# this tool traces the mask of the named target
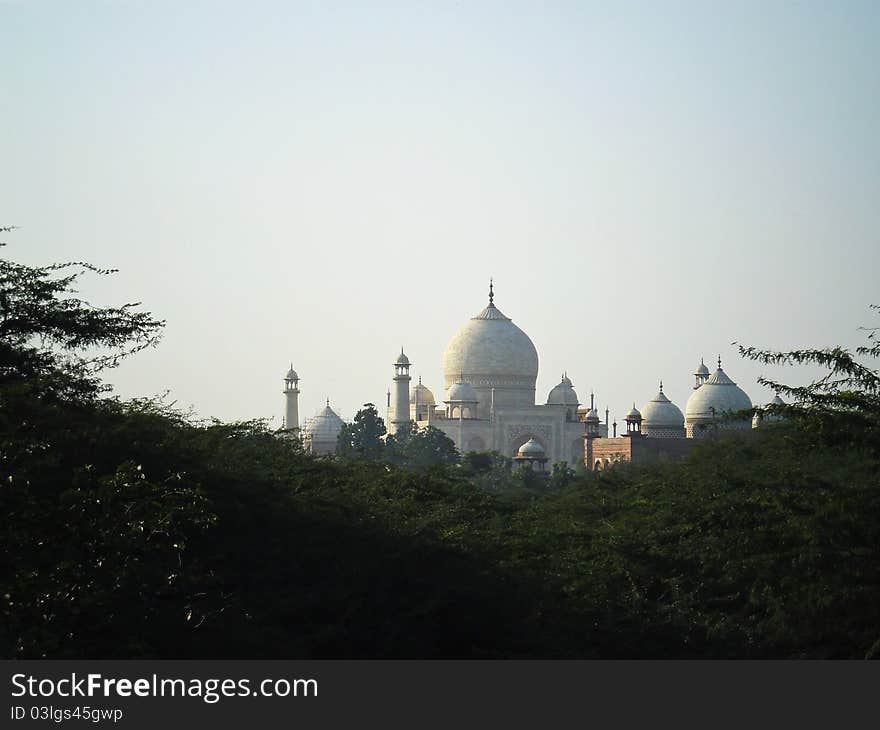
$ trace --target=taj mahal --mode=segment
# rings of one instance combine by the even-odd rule
[[[411,362],[402,348],[393,363],[393,376],[386,403],[386,423],[391,434],[414,423],[419,430],[431,426],[444,432],[461,452],[494,451],[542,469],[546,463],[566,462],[571,467],[582,465],[599,470],[619,461],[676,458],[686,453],[696,440],[709,435],[719,428],[747,428],[761,424],[743,418],[731,419],[727,415],[752,409],[750,397],[721,369],[721,361],[713,374],[702,361],[694,373],[694,385],[684,413],[664,395],[661,381],[658,393],[639,410],[633,406],[617,436],[617,424],[609,424],[607,407],[602,420],[591,395],[589,404],[582,404],[567,373],[549,392],[545,403],[536,403],[536,383],[540,361],[531,338],[495,305],[494,287],[490,281],[488,304],[468,321],[451,337],[442,355],[443,395],[440,403],[427,384],[411,382]],[[315,454],[333,453],[343,422],[328,403],[300,429],[298,414],[299,376],[291,367],[284,379],[285,414],[284,428],[299,435],[308,450]]]

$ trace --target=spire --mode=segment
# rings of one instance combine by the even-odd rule
[[[663,382],[661,378],[659,385],[659,389],[662,394],[663,391]]]
[[[718,368],[721,369],[721,357],[719,353],[717,361],[718,365]]]
[[[490,306],[494,306],[493,302],[494,298],[493,281],[492,277],[490,277],[489,298],[489,304]]]

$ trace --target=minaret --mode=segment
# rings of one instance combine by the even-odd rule
[[[299,431],[298,410],[298,396],[300,392],[298,388],[299,377],[293,368],[291,363],[290,368],[284,379],[285,413],[283,428],[289,431]]]
[[[585,465],[589,470],[593,470],[594,460],[594,452],[593,439],[600,437],[600,433],[599,426],[600,422],[598,414],[595,409],[594,396],[591,391],[591,407],[585,419],[584,424],[585,432],[584,436],[585,440]]]
[[[411,378],[409,373],[410,363],[402,348],[400,354],[394,364],[395,372],[394,379],[394,417],[391,423],[391,433],[393,434],[406,425],[410,420],[410,384]]]

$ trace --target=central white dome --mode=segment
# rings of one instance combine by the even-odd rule
[[[530,338],[495,306],[490,295],[489,305],[462,327],[450,340],[443,355],[442,366],[447,389],[458,381],[471,383],[479,394],[479,417],[486,418],[493,403],[497,407],[534,405],[535,385],[538,372],[538,354]],[[494,389],[494,400],[490,393]]]

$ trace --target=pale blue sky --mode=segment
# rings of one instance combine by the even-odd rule
[[[497,281],[497,305],[532,337],[540,356],[539,403],[566,369],[584,402],[592,387],[617,416],[651,398],[661,377],[671,398],[683,408],[699,358],[722,354],[727,372],[757,401],[767,397],[753,382],[766,368],[738,360],[731,341],[778,347],[861,342],[858,325],[873,323],[866,305],[880,302],[880,2],[401,3],[179,2],[0,2],[0,157],[0,224],[18,224],[6,255],[33,263],[75,258],[122,269],[112,281],[89,284],[84,294],[101,304],[136,299],[169,322],[163,343],[111,374],[122,396],[170,391],[180,404],[226,419],[281,415],[281,378],[291,359],[302,377],[301,411],[308,416],[327,397],[348,418],[367,400],[382,404],[400,344],[441,400],[441,352],[456,329],[484,306],[489,275]]]

